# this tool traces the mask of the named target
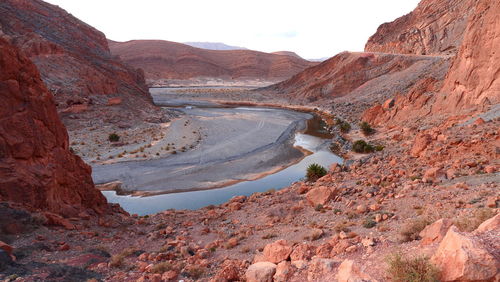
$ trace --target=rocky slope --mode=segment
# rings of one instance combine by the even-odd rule
[[[342,109],[346,106],[355,104],[357,108],[345,110],[351,114],[359,114],[365,109],[375,103],[381,103],[397,94],[406,92],[418,81],[425,78],[432,78],[442,81],[449,66],[449,59],[446,55],[433,57],[410,55],[365,52],[361,53],[344,52],[316,66],[309,68],[287,80],[271,86],[265,89],[276,93],[277,97],[288,97],[297,102],[321,105],[326,109],[328,104],[333,106],[337,114],[342,115]]]
[[[365,51],[370,52],[378,52],[408,54],[428,55],[450,53],[456,53],[461,44],[464,35],[464,31],[468,23],[469,16],[474,12],[476,0],[422,0],[414,11],[390,23],[382,24],[374,35],[370,37],[365,47]]]
[[[285,56],[248,50],[209,50],[196,48],[183,44],[173,42],[156,40],[136,40],[125,42],[110,42],[110,47],[113,54],[118,56],[127,63],[135,67],[144,69],[146,78],[151,80],[166,79],[187,79],[199,77],[225,78],[232,79],[257,78],[271,80],[285,79],[306,68],[316,64],[293,56]]]
[[[43,80],[55,97],[58,110],[61,114],[66,125],[70,130],[90,127],[93,124],[112,124],[120,120],[145,121],[143,120],[158,121],[164,119],[161,111],[153,106],[141,71],[128,67],[110,54],[106,38],[103,33],[84,23],[58,7],[39,0],[29,1],[7,0],[0,3],[0,28],[3,34],[10,37],[13,43],[29,56],[39,70]]]
[[[58,117],[52,95],[47,89],[41,79],[35,65],[26,57],[18,52],[16,48],[0,36],[0,96],[2,103],[0,110],[0,200],[16,202],[32,210],[40,209],[73,217],[83,213],[88,215],[87,210],[99,213],[104,212],[107,208],[106,200],[100,192],[94,188],[91,176],[91,168],[69,150],[68,136],[65,128]]]

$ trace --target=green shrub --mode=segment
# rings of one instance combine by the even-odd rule
[[[110,135],[109,133],[108,140],[111,142],[118,142],[120,140],[120,136],[119,135],[115,133],[111,133]]]
[[[374,151],[376,149],[371,145],[366,142],[367,141],[362,140],[358,140],[354,142],[352,146],[352,150],[357,153],[370,153]]]
[[[342,133],[348,133],[351,129],[351,125],[347,122],[342,120],[338,120],[337,123],[338,128],[339,128]]]
[[[402,256],[401,254],[395,254],[388,258],[388,263],[389,267],[387,271],[390,278],[391,276],[391,280],[397,282],[439,282],[439,272],[437,268],[430,263],[428,258],[424,257],[407,258]]]
[[[306,178],[307,176],[307,181],[313,181],[313,182],[326,175],[327,173],[326,169],[322,166],[318,164],[314,163],[310,165],[309,165],[307,169]]]
[[[361,130],[364,135],[370,135],[374,133],[375,131],[371,126],[369,123],[365,122],[361,122],[359,125]]]
[[[384,146],[380,145],[375,145],[374,147],[375,151],[382,151],[384,148]]]

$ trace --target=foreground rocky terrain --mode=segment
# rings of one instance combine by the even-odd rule
[[[0,279],[27,281],[315,281],[500,281],[500,255],[500,184],[500,132],[499,87],[500,59],[498,54],[500,1],[423,0],[413,13],[381,27],[370,40],[365,54],[343,53],[284,82],[267,89],[267,94],[300,106],[317,107],[351,123],[351,129],[340,131],[341,121],[333,123],[336,139],[344,142],[338,149],[346,158],[344,164],[330,167],[327,174],[315,182],[298,182],[285,189],[237,197],[224,204],[196,210],[170,210],[143,217],[128,214],[116,206],[106,205],[92,185],[88,168],[69,151],[64,129],[56,114],[54,105],[33,64],[6,40],[0,40],[2,69],[0,93],[9,106],[0,111],[0,157],[2,161],[0,200]],[[357,154],[348,149],[360,138],[382,150]],[[362,120],[369,121],[375,131],[365,130],[356,124]],[[222,98],[240,97],[243,93],[214,93]],[[426,34],[420,42],[410,34]],[[294,89],[288,98],[279,91]],[[441,33],[438,40],[432,36]]]

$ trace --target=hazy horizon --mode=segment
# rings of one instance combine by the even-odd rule
[[[249,2],[224,0],[214,1],[167,1],[151,0],[139,4],[135,1],[127,0],[117,2],[92,0],[83,2],[71,0],[45,0],[59,6],[88,24],[105,33],[108,39],[120,41],[147,39],[155,39],[179,42],[217,42],[264,52],[292,51],[304,58],[311,59],[330,57],[342,51],[363,51],[365,42],[376,30],[380,24],[391,21],[412,11],[420,0],[381,0],[377,1],[361,0],[353,0],[348,3],[330,3],[333,1],[279,1],[267,2],[260,0]]]

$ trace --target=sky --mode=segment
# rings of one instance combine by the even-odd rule
[[[391,21],[412,11],[420,0],[304,0],[300,1],[262,0],[243,1],[239,0],[99,0],[44,0],[61,7],[78,18],[105,33],[108,38],[117,41],[124,41],[136,39],[158,39],[179,42],[199,41],[204,42],[222,42],[227,44],[265,52],[284,51],[292,51],[307,59],[330,57],[342,51],[362,51],[367,40],[376,30],[380,24]]]

